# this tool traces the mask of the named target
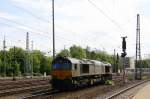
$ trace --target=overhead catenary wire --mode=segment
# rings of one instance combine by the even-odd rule
[[[29,15],[32,15],[30,16],[34,17],[39,20],[49,23],[51,23],[51,21],[40,17],[41,16],[38,16],[27,10],[23,8],[16,5],[12,4],[14,7],[18,9],[23,11]]]
[[[87,1],[92,5],[102,14],[111,22],[119,29],[120,29],[121,32],[124,32],[123,28],[113,19],[103,11],[103,10],[90,0]]]
[[[48,35],[48,33],[46,34],[43,33],[43,31],[40,32],[37,30],[35,31],[30,29],[30,28],[32,28],[32,27],[27,27],[27,26],[24,26],[24,24],[22,24],[15,21],[9,20],[9,19],[6,19],[8,21],[12,23],[14,23],[18,25],[21,25],[24,26],[25,28],[28,28],[28,29],[25,29],[21,27],[15,27],[17,29],[26,31],[46,37],[46,38],[52,38],[52,36]],[[65,40],[73,43],[76,42],[79,44],[82,42],[74,41],[74,40],[66,39],[66,38],[59,36],[56,35],[57,38],[55,38],[59,40],[59,39]],[[11,25],[6,23],[2,23],[1,21],[0,23],[8,26],[11,27]],[[58,39],[58,38],[60,38]],[[5,18],[4,18],[5,19]]]
[[[42,30],[35,28],[34,28],[30,26],[28,26],[22,23],[20,23],[16,21],[8,19],[9,18],[0,17],[0,19],[2,19],[8,21],[12,23],[14,23],[20,26],[25,26],[23,27],[34,29],[34,30],[44,32]]]
[[[51,23],[51,21],[49,21],[40,17],[33,14],[33,13],[22,8],[14,5],[16,8],[21,9],[30,15],[36,18],[37,19],[44,21],[48,23]],[[27,28],[32,28],[33,30],[33,28],[20,23],[6,18],[2,17],[0,17],[0,18],[8,21],[16,24],[19,25],[23,26]],[[57,35],[55,36],[61,39],[69,41],[75,43],[73,42],[78,42],[79,45],[81,42],[76,41],[68,39],[65,38]],[[40,34],[44,31],[42,31],[39,29],[34,29],[38,31],[38,32],[32,32],[38,34],[42,35],[44,34]],[[62,27],[63,26],[58,25],[57,26],[64,30],[67,30]],[[45,37],[50,37],[52,36],[44,35]],[[50,34],[48,32],[43,32],[45,33]],[[72,33],[76,33],[74,32],[70,30]],[[25,30],[25,29],[24,28],[24,30]],[[30,29],[30,31],[31,31],[31,30]],[[39,31],[40,31],[41,32],[39,32]]]
[[[34,31],[32,28],[32,31],[29,27],[23,26],[25,27],[15,27],[16,30],[21,30],[30,32],[36,34],[46,37],[48,36],[38,31]],[[11,25],[6,23],[0,22],[0,24],[1,24],[5,25],[9,27],[14,27]],[[14,23],[15,22],[12,22],[10,23]],[[16,24],[17,23],[15,23],[15,24]]]
[[[39,20],[43,21],[47,23],[51,23],[53,22],[47,19],[45,19],[41,17],[36,15],[30,11],[27,10],[23,8],[16,5],[12,4],[14,7],[18,9],[23,11],[29,15],[30,15],[35,18]],[[81,34],[77,33],[70,29],[67,29],[60,25],[56,23],[55,22],[56,27],[54,28],[58,28],[64,31],[68,32],[79,35]],[[85,41],[89,41],[91,39],[86,40],[88,39],[84,40]]]
[[[18,9],[23,11],[29,15],[30,15],[35,18],[39,20],[43,21],[47,23],[53,23],[49,20],[48,20],[36,15],[29,11],[21,7],[14,5],[12,5]],[[64,28],[64,27],[56,23],[56,25],[57,27],[55,28],[60,28],[62,30],[71,32],[72,33],[77,34],[77,33],[72,31],[72,30]]]
[[[21,7],[19,7],[17,8],[25,12],[39,20],[49,23],[51,23],[51,21],[43,18],[41,17],[36,15],[30,11],[27,10]],[[80,41],[72,40],[73,39],[70,40],[60,36],[58,36],[58,33],[57,36],[58,37],[61,39],[71,42],[76,43],[78,42],[80,44],[82,43]],[[57,26],[57,28],[61,28],[62,30],[66,31],[69,29],[65,29],[63,26],[56,24]],[[42,35],[46,36],[44,37],[48,37],[50,36],[43,34],[46,32],[42,33],[44,32],[40,30],[40,32],[39,34]],[[69,30],[71,33],[77,33],[71,30]],[[86,40],[83,41],[88,41],[88,42],[90,41],[86,39]],[[39,33],[39,30],[37,30],[38,31]],[[42,34],[40,34],[41,32]],[[55,38],[57,39],[59,38]],[[31,28],[31,27],[30,26],[30,28]],[[30,32],[30,31],[29,30],[29,32]],[[35,33],[35,32],[34,31],[34,33]],[[37,33],[36,32],[36,34],[37,34]]]

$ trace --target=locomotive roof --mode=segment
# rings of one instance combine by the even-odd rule
[[[80,59],[73,58],[69,57],[65,57],[65,59],[69,60],[71,63],[76,64],[94,64],[98,66],[103,66],[101,65],[105,66],[108,65],[106,66],[111,66],[111,64],[107,62],[103,62],[95,60],[85,59],[80,60]]]
[[[82,59],[82,64],[92,64],[92,62],[87,59]]]
[[[72,62],[70,63],[79,64],[92,64],[99,65],[103,65],[103,62],[102,62],[95,60],[83,59],[81,60],[69,57],[66,58]]]
[[[81,60],[69,57],[66,58],[72,62],[70,63],[79,64],[81,63]]]
[[[70,63],[77,64],[92,64],[89,60],[83,59],[81,60],[69,57],[66,58],[72,62]]]
[[[105,61],[104,63],[103,61],[104,65],[111,66],[111,64],[110,63]]]
[[[96,65],[103,65],[103,62],[95,60],[89,60]]]

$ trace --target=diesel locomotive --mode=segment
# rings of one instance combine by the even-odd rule
[[[111,80],[112,78],[112,67],[110,63],[98,61],[97,60],[81,59],[81,60],[73,58],[67,57],[57,57],[53,60],[52,65],[52,73],[51,71],[52,78],[51,83],[53,88],[59,90],[69,90],[75,88],[79,88],[77,87],[88,85],[92,85],[96,83],[102,83],[106,81],[107,80]]]

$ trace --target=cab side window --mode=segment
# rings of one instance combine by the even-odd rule
[[[74,70],[77,70],[77,64],[74,64]]]

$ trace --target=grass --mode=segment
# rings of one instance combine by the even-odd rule
[[[108,80],[104,82],[106,83],[104,84],[109,85],[115,85],[113,81],[112,80]]]

